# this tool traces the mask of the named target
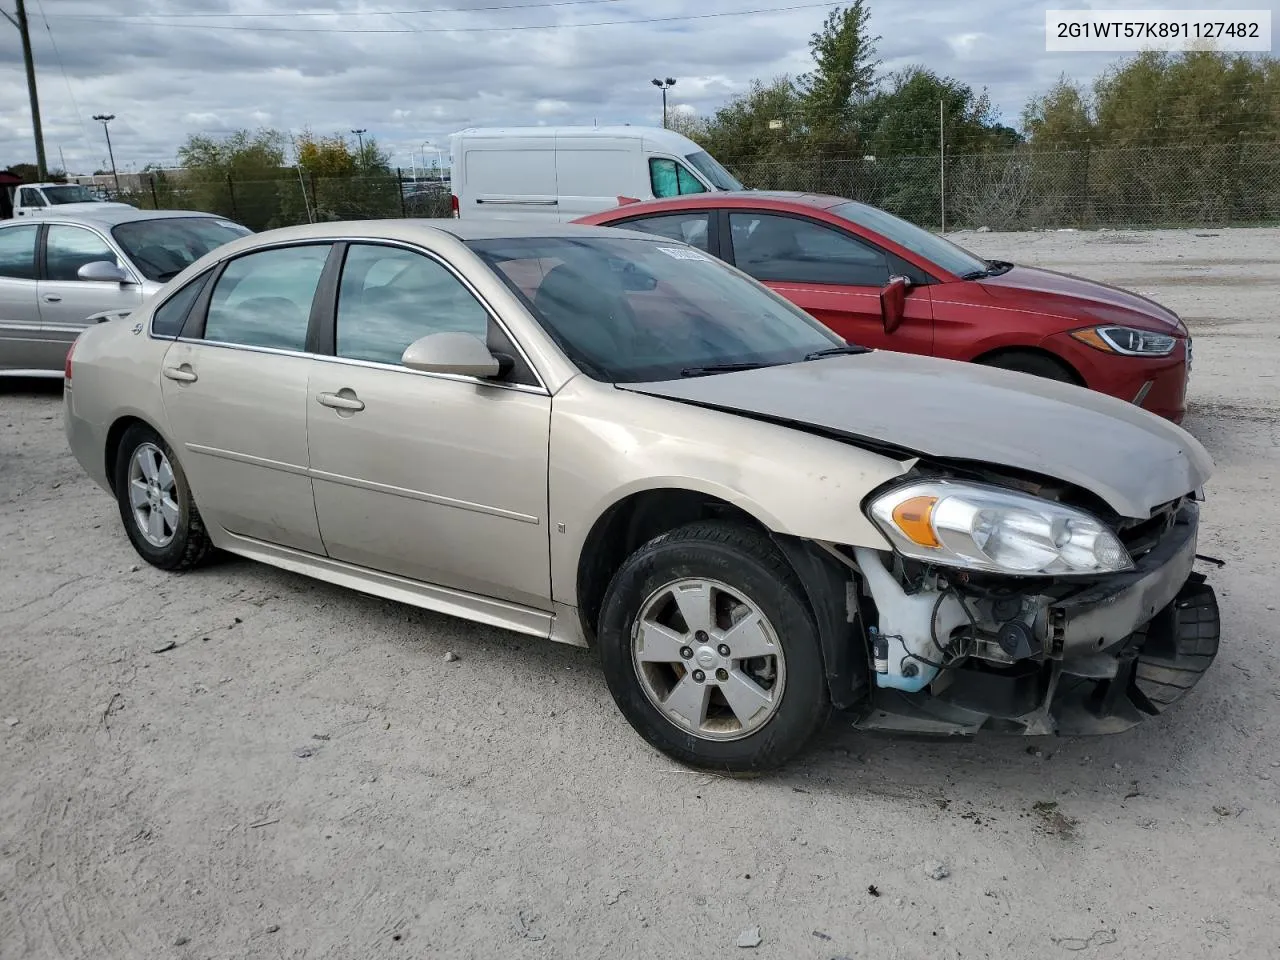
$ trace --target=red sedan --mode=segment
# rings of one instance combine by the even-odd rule
[[[1075,383],[1129,401],[1176,423],[1183,420],[1192,341],[1180,317],[1153,301],[1117,288],[1056,272],[979,258],[949,241],[872,206],[836,197],[808,194],[752,191],[740,193],[710,193],[622,205],[575,221],[638,230],[686,242],[723,259],[776,290],[848,340],[866,346],[982,363]]]

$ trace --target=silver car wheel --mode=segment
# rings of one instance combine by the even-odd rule
[[[785,657],[775,630],[759,608],[738,590],[716,580],[682,579],[662,586],[645,601],[632,629],[632,654],[637,678],[648,699],[669,721],[699,738],[723,741],[740,739],[756,732],[774,716],[780,706],[786,680]]]
[[[172,467],[164,452],[152,443],[142,443],[136,448],[130,461],[128,480],[130,503],[134,519],[139,531],[147,542],[158,549],[166,547],[174,540],[180,517],[180,511],[177,500],[175,479]]]

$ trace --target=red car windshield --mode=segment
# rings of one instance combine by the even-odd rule
[[[987,273],[991,264],[948,240],[878,208],[854,201],[849,201],[830,208],[828,212],[882,236],[944,270],[957,276]]]

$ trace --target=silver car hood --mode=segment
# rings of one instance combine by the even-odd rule
[[[618,385],[623,389],[748,415],[817,428],[913,454],[1016,468],[1061,480],[1093,492],[1124,517],[1145,518],[1159,505],[1200,489],[1213,471],[1213,461],[1200,443],[1180,427],[1124,401],[1072,385],[969,363],[877,350],[871,352],[736,372],[663,381]]]

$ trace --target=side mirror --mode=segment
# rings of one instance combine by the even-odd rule
[[[890,278],[888,282],[880,292],[880,299],[883,330],[888,334],[892,334],[901,324],[905,315],[905,297],[910,282],[907,278],[900,276],[895,276]]]
[[[77,275],[80,280],[102,282],[131,283],[132,279],[125,271],[116,264],[109,261],[95,261],[83,265],[77,270]]]
[[[503,364],[489,349],[484,342],[474,335],[460,332],[440,332],[425,336],[411,343],[402,354],[401,363],[408,368],[426,372],[485,378],[495,377],[503,372]]]

